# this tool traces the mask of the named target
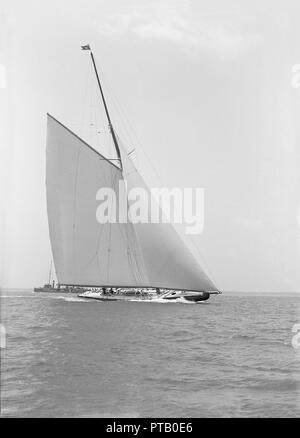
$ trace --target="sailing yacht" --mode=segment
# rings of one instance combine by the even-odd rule
[[[47,114],[46,180],[48,220],[51,244],[56,273],[59,284],[64,287],[77,287],[86,291],[79,295],[84,298],[106,300],[158,299],[165,300],[203,301],[220,292],[199,264],[171,223],[112,222],[100,223],[96,220],[97,194],[100,187],[111,187],[118,197],[119,183],[125,182],[127,191],[137,188],[142,188],[151,196],[150,191],[116,132],[112,122],[100,80],[93,53],[88,44],[81,48],[89,52],[99,88],[101,98],[117,158],[109,159],[101,154],[66,126],[51,115]],[[127,209],[130,204],[127,197]]]
[[[55,285],[55,281],[53,279],[51,282],[52,276],[52,260],[50,263],[49,275],[48,279],[48,283],[44,284],[44,286],[40,287],[36,287],[34,288],[34,292],[51,292],[56,291]]]

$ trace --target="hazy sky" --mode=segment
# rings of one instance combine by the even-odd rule
[[[107,155],[113,153],[91,125],[99,98],[92,73],[88,53],[80,51],[80,45],[90,43],[100,69],[116,129],[126,137],[125,127],[115,102],[115,97],[133,128],[134,135],[124,139],[137,148],[136,159],[145,178],[152,186],[205,187],[205,225],[203,235],[192,237],[201,254],[200,260],[220,290],[300,291],[300,190],[299,186],[300,88],[292,88],[292,66],[300,63],[300,5],[299,1],[249,0],[245,1],[179,0],[94,0],[1,1],[0,16],[1,199],[2,203],[1,232],[2,287],[31,287],[46,282],[51,256],[46,209],[45,172],[46,111],[52,114]]]

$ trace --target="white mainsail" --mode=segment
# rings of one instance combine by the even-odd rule
[[[50,236],[53,255],[57,277],[59,284],[113,286],[147,286],[149,282],[143,261],[143,257],[136,238],[132,223],[113,223],[99,224],[96,219],[96,211],[97,205],[96,194],[99,188],[104,187],[118,188],[119,181],[122,177],[121,170],[98,153],[53,117],[48,114],[47,129],[46,184],[47,192],[47,206]]]
[[[141,187],[150,192],[147,186],[123,148],[121,148],[122,170],[97,152],[53,117],[48,114],[47,137],[47,166],[46,171],[47,203],[50,237],[56,272],[59,284],[65,284],[87,286],[152,287],[202,291],[217,291],[216,287],[202,269],[170,223],[110,223],[100,224],[96,218],[96,194],[100,187],[112,187],[118,196],[119,181],[126,180],[128,190],[137,187]]]

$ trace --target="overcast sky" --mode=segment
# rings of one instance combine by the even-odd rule
[[[292,66],[300,63],[300,5],[298,1],[251,0],[247,1],[177,0],[87,0],[15,1],[1,2],[0,22],[1,195],[4,207],[1,222],[2,287],[30,287],[43,284],[47,279],[51,254],[46,210],[45,171],[46,112],[50,113],[107,155],[113,153],[94,127],[98,95],[87,52],[80,51],[80,45],[90,43],[94,51],[117,130],[125,137],[127,132],[116,101],[129,121],[133,134],[124,139],[137,148],[136,159],[145,178],[151,185],[173,187],[203,187],[205,191],[205,224],[203,234],[193,237],[193,243],[200,249],[199,259],[220,290],[300,291],[300,190],[299,186],[300,88],[292,88]]]

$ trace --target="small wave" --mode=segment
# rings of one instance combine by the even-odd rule
[[[156,298],[152,299],[132,299],[127,301],[129,301],[145,303],[161,303],[166,304],[167,302],[168,301],[161,299]]]
[[[122,418],[136,418],[140,416],[138,412],[126,412],[122,413],[116,412],[93,412],[87,411],[89,412],[76,414],[76,417],[85,418],[117,418],[115,417]]]
[[[75,297],[56,296],[51,298],[55,299],[59,299],[67,302],[85,302],[85,303],[89,302],[89,301],[83,298]]]
[[[257,383],[253,385],[248,385],[248,388],[255,391],[269,391],[274,392],[279,391],[279,392],[283,391],[287,392],[292,391],[296,391],[298,390],[298,386],[297,381],[289,379],[286,379],[282,380],[272,380],[264,382]]]
[[[83,302],[88,303],[88,300],[87,300],[83,298],[78,298],[72,297],[74,298],[70,297],[65,297],[65,301],[68,302]]]
[[[174,337],[178,337],[182,336],[189,335],[193,334],[193,331],[189,330],[181,329],[183,330],[177,330],[173,331],[166,336],[169,336]]]
[[[247,335],[237,334],[232,336],[231,335],[231,339],[240,340],[250,340],[250,341],[258,337],[257,335]]]
[[[1,295],[0,293],[0,297],[3,298],[13,298],[11,299],[20,298],[36,298],[36,296],[28,295]]]
[[[287,369],[283,367],[270,367],[266,366],[248,365],[244,365],[246,364],[241,365],[237,365],[233,364],[233,366],[242,367],[242,368],[256,371],[260,371],[266,373],[272,373],[285,374],[289,375],[293,372],[297,372],[298,371],[297,367],[296,369]]]
[[[257,344],[263,344],[267,343],[269,346],[272,345],[279,346],[279,345],[283,346],[287,346],[290,347],[290,342],[287,342],[281,339],[269,339],[259,333],[255,334],[247,334],[249,335],[243,334],[236,334],[231,336],[229,340],[246,343],[247,342],[254,342]]]
[[[18,335],[10,334],[10,337],[11,341],[15,342],[18,341],[22,341],[30,339],[28,336],[24,335]]]
[[[177,303],[186,304],[198,304],[198,303],[190,301],[185,300],[184,298],[180,298],[176,299],[168,300],[161,298],[153,298],[151,299],[132,299],[129,301],[140,302],[148,302],[152,303],[169,304],[179,304]]]

